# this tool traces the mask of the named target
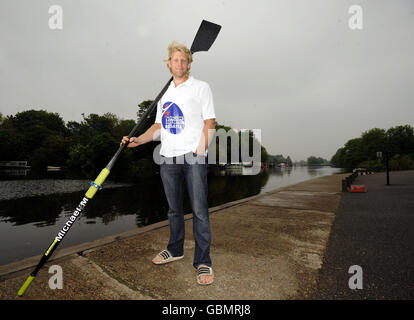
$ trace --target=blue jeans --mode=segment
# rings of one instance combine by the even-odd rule
[[[196,269],[201,264],[211,266],[210,252],[211,236],[208,208],[207,193],[208,193],[206,160],[204,156],[197,155],[191,152],[182,156],[178,157],[169,158],[161,156],[160,173],[169,207],[168,214],[170,229],[170,237],[167,249],[174,256],[182,256],[184,252],[185,227],[183,207],[184,191],[184,179],[186,183],[193,212],[193,232],[195,240],[195,247],[193,265]],[[188,157],[205,163],[199,163],[196,161],[187,161]]]

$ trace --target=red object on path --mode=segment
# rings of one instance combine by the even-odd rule
[[[350,188],[350,192],[366,192],[366,190],[365,185],[351,185]]]

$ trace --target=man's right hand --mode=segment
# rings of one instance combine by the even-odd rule
[[[137,142],[137,138],[135,137],[128,138],[128,136],[124,136],[121,141],[120,146],[121,146],[128,142],[129,139],[129,144],[126,146],[129,148],[137,147],[140,144]]]

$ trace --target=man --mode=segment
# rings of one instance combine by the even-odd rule
[[[193,265],[197,270],[197,280],[200,285],[207,285],[212,283],[214,278],[210,253],[211,236],[207,200],[207,174],[206,159],[207,149],[213,133],[210,129],[215,129],[215,113],[212,94],[209,85],[205,82],[194,79],[190,74],[192,55],[188,48],[173,41],[168,48],[167,65],[173,77],[172,81],[167,91],[159,101],[155,123],[141,136],[129,138],[128,147],[135,147],[153,140],[161,136],[161,145],[160,154],[161,158],[160,173],[169,206],[168,214],[170,229],[170,237],[167,249],[162,251],[151,261],[155,264],[164,264],[184,258],[184,248],[185,228],[183,207],[184,185],[185,179],[193,211],[193,230],[195,241],[195,245]],[[128,142],[128,137],[123,137],[121,144]]]

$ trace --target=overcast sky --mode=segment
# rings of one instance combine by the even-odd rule
[[[310,155],[320,156],[328,159],[351,138],[359,137],[363,131],[376,127],[387,129],[394,126],[407,124],[414,125],[414,1],[408,0],[387,1],[307,0],[260,1],[130,0],[51,0],[0,0],[0,111],[4,116],[34,108],[59,113],[65,121],[82,120],[81,114],[111,112],[124,119],[136,119],[137,103],[154,98],[171,76],[163,61],[167,54],[167,44],[174,39],[190,46],[202,19],[222,25],[222,30],[209,52],[195,53],[191,72],[194,77],[208,82],[212,88],[218,122],[239,129],[261,129],[262,143],[271,154],[282,154],[296,160],[306,159]],[[52,30],[49,26],[49,8],[53,5],[60,5],[63,10],[63,30]],[[349,20],[354,21],[354,13],[347,12],[353,4],[362,7],[362,30],[349,28]]]

